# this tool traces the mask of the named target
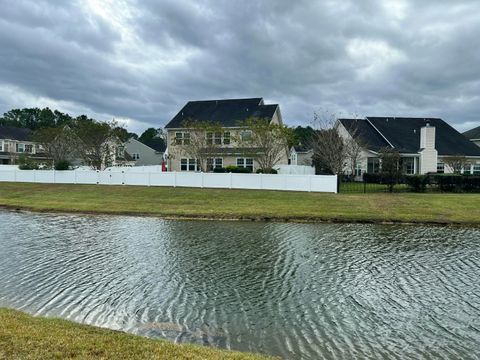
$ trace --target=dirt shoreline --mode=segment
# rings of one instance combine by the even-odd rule
[[[110,211],[84,210],[71,210],[48,208],[42,208],[40,209],[26,206],[8,205],[0,205],[0,210],[6,210],[16,212],[27,212],[53,214],[71,214],[95,216],[119,216],[148,217],[169,220],[194,221],[220,221],[243,222],[266,222],[286,223],[325,224],[370,224],[393,225],[411,225],[451,226],[480,227],[480,222],[466,222],[444,221],[413,221],[391,220],[361,219],[336,218],[308,217],[299,216],[283,217],[242,216],[233,217],[229,216],[209,216],[192,214],[180,215],[173,215],[143,212],[119,211]]]

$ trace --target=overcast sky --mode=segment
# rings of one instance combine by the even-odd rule
[[[264,97],[267,102],[280,104],[285,123],[289,125],[309,125],[314,111],[327,111],[344,116],[417,116],[442,117],[462,132],[480,124],[480,0],[417,0],[349,0],[329,1],[295,0],[77,0],[0,0],[0,113],[16,108],[46,106],[76,115],[85,114],[101,120],[117,119],[125,123],[130,131],[142,132],[146,127],[163,127],[188,100],[216,99],[242,97]]]

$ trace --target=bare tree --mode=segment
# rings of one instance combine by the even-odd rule
[[[365,146],[364,142],[357,136],[357,129],[352,129],[350,132],[351,137],[347,139],[344,139],[345,145],[345,153],[347,162],[350,167],[350,172],[353,177],[356,171],[357,166],[361,159],[361,153]]]
[[[454,173],[459,174],[460,174],[461,170],[472,163],[463,155],[450,155],[452,156],[447,156],[443,158],[444,163],[450,167],[453,171]]]
[[[331,114],[321,115],[317,113],[314,113],[314,123],[316,130],[314,137],[311,144],[314,153],[313,157],[313,161],[316,167],[323,169],[333,174],[339,175],[343,174],[347,156],[347,147],[344,140],[340,134],[336,125],[335,115]]]
[[[243,131],[251,132],[250,136],[244,137],[243,142],[248,146],[244,150],[244,155],[254,158],[257,162],[261,170],[268,172],[272,170],[275,165],[287,154],[289,141],[293,138],[293,130],[283,125],[273,123],[267,118],[262,119],[253,117],[248,119],[240,126]]]

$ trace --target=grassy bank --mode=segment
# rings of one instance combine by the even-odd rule
[[[63,320],[33,317],[18,311],[0,308],[0,359],[99,359],[201,359],[228,359],[251,360],[268,359],[264,356],[227,351],[192,345],[178,345],[162,340],[154,340],[124,333],[90,326],[82,325]]]
[[[393,194],[336,194],[264,191],[147,187],[124,186],[70,185],[33,184],[21,183],[0,183],[0,206],[41,211],[46,211],[146,215],[170,217],[296,221],[406,222],[480,224],[480,194],[415,194],[411,193]]]

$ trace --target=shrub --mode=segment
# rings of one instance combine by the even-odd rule
[[[463,177],[460,175],[447,174],[445,175],[435,175],[434,174],[433,179],[435,183],[438,187],[440,191],[445,192],[459,192],[462,190],[463,186]]]
[[[214,168],[213,171],[215,173],[226,173],[227,171],[227,169],[222,167],[223,168]]]
[[[271,169],[257,169],[256,173],[259,174],[261,173],[266,174],[278,174],[278,171],[275,169],[269,168]]]
[[[416,192],[425,192],[427,186],[429,182],[429,177],[426,175],[410,175],[405,177],[405,181],[411,191]]]
[[[226,172],[233,173],[252,173],[250,172],[252,171],[247,168],[239,167],[231,165],[225,168],[226,170]]]
[[[18,159],[18,163],[20,171],[21,170],[36,170],[39,168],[38,167],[37,163],[30,158],[25,155],[26,154],[21,154]]]
[[[69,170],[70,166],[70,162],[66,160],[61,160],[57,162],[56,162],[55,166],[55,170],[61,170],[61,171],[65,170]]]

